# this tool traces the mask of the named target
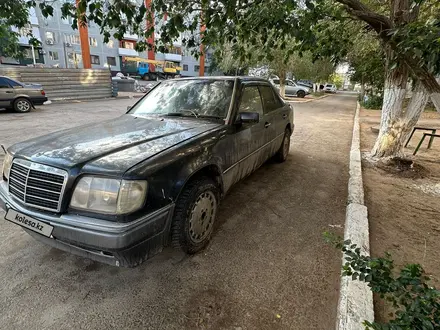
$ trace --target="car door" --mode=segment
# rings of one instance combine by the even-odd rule
[[[275,154],[281,146],[286,127],[289,123],[289,113],[291,110],[289,105],[283,101],[269,84],[261,84],[259,87],[262,98],[264,115],[265,121],[265,125],[269,124],[267,133],[269,137],[268,140],[268,144],[265,150],[266,159],[269,158]]]
[[[285,90],[286,95],[291,95],[296,96],[297,90],[298,90],[295,84],[291,81],[286,81],[286,85]]]
[[[223,181],[225,189],[228,190],[232,185],[252,172],[264,162],[261,158],[261,150],[267,142],[268,138],[267,132],[270,126],[264,116],[262,100],[258,86],[251,83],[242,85],[240,100],[238,102],[238,110],[233,121],[233,125],[229,134],[222,142],[219,148],[227,150],[224,161],[226,168],[223,173]],[[239,114],[243,112],[254,112],[258,113],[260,118],[258,123],[238,123]]]
[[[11,106],[11,104],[14,99],[14,94],[15,96],[14,89],[9,84],[6,78],[2,77],[0,77],[0,108],[7,107]]]

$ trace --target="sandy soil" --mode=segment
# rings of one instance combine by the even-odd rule
[[[435,139],[431,150],[427,150],[427,140],[413,159],[418,168],[410,174],[397,171],[391,173],[382,169],[374,168],[364,161],[363,172],[367,206],[369,213],[371,250],[372,256],[381,256],[386,251],[390,252],[395,260],[396,268],[409,263],[420,263],[432,280],[432,284],[438,288],[440,287],[440,205],[439,201],[440,193],[440,138]],[[366,152],[370,151],[375,141],[377,134],[372,132],[371,127],[379,125],[381,112],[374,110],[361,110],[361,151]],[[392,309],[375,296],[375,311],[376,321],[382,322],[388,318]],[[436,127],[440,129],[440,117],[438,113],[426,112],[420,120],[418,126]],[[420,140],[423,133],[416,133],[407,149],[407,155],[411,155],[416,145]]]

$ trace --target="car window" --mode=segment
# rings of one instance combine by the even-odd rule
[[[0,88],[11,88],[11,87],[8,82],[5,78],[0,77]]]
[[[286,84],[290,86],[295,86],[295,84],[291,81],[287,81]]]
[[[23,87],[22,84],[19,83],[11,79],[5,78],[4,78],[9,84],[10,86],[15,87]]]
[[[267,86],[259,86],[260,91],[262,96],[263,102],[264,113],[267,113],[273,111],[282,107],[283,106],[283,102],[276,96],[271,87]]]
[[[273,82],[274,84],[279,85],[280,84],[280,80],[274,79]]]
[[[256,112],[260,114],[261,117],[263,114],[263,108],[260,94],[259,90],[257,86],[246,86],[243,91],[239,108],[239,113],[244,112]]]
[[[148,93],[142,100],[132,107],[129,113],[138,115],[143,114],[171,115],[204,116],[218,117],[222,118],[226,117],[231,101],[234,84],[234,80],[192,79],[187,80],[170,80],[162,82]]]

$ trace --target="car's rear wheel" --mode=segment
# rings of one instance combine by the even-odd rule
[[[280,148],[275,155],[275,160],[279,162],[283,162],[286,161],[287,158],[289,153],[290,147],[290,142],[291,132],[289,128],[286,128],[282,143],[280,147]]]
[[[301,90],[297,92],[297,97],[304,98],[306,94],[305,93],[305,92]]]
[[[32,106],[31,102],[28,99],[24,98],[19,98],[15,100],[13,104],[14,111],[18,112],[23,113],[29,112],[31,110]]]
[[[206,177],[202,177],[189,182],[184,188],[176,203],[171,231],[171,239],[173,247],[178,248],[189,254],[194,254],[201,250],[208,244],[212,234],[217,213],[220,193],[217,184],[212,180]]]
[[[145,81],[149,81],[150,79],[149,74],[144,74],[142,77],[143,80]]]

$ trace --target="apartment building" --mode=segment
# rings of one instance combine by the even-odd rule
[[[41,43],[41,47],[34,49],[35,62],[49,66],[65,68],[83,68],[79,32],[71,27],[72,19],[63,19],[61,12],[61,1],[55,1],[51,4],[54,8],[53,16],[45,18],[38,8],[30,12],[30,19],[32,32]],[[139,37],[135,34],[125,34],[122,40],[111,39],[106,44],[97,25],[92,22],[88,26],[88,33],[92,68],[107,68],[114,74],[128,71],[129,57],[138,57],[147,58],[147,52],[138,52],[134,49]],[[182,67],[182,76],[199,76],[199,61],[192,56],[189,50],[184,50],[180,38],[174,42],[168,53],[155,53],[155,59],[172,61]],[[32,52],[27,35],[27,29],[21,29],[20,34],[20,44],[25,50],[25,59],[2,58],[2,63],[9,64],[25,65],[34,63]],[[160,27],[164,20],[156,20],[156,27]],[[205,67],[209,65],[209,54],[205,61]],[[160,37],[157,33],[156,38]]]

